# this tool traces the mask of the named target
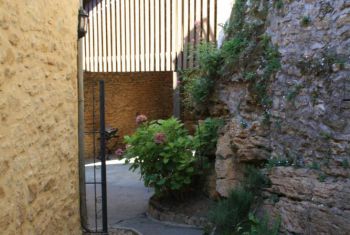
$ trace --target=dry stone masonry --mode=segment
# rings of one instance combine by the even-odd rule
[[[277,46],[280,54],[281,68],[269,81],[268,94],[272,102],[267,114],[253,101],[254,95],[246,82],[239,78],[239,72],[233,73],[229,79],[220,79],[217,83],[215,93],[212,99],[211,113],[215,116],[228,111],[227,124],[222,131],[217,147],[216,172],[217,176],[216,185],[217,191],[224,196],[241,181],[243,165],[248,164],[260,165],[268,160],[269,169],[265,169],[271,181],[271,187],[264,192],[264,209],[281,218],[282,232],[286,234],[350,234],[350,204],[350,102],[343,101],[350,98],[350,0],[294,0],[284,1],[274,0],[269,2],[267,17],[263,25],[273,44]],[[259,12],[267,1],[246,1],[254,7],[254,3],[259,2],[254,10],[248,7],[245,20],[249,22],[260,22]]]

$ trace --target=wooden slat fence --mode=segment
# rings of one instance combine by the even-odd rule
[[[215,41],[217,32],[217,0],[92,0],[85,5],[85,8],[89,14],[89,22],[87,35],[84,39],[84,70],[92,72],[130,72],[153,71],[175,71],[185,69],[196,65],[195,57],[191,56],[191,52],[201,41]]]

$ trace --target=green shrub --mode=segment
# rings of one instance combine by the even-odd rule
[[[275,168],[273,167],[284,166],[291,166],[293,162],[288,160],[288,159],[281,157],[271,157],[268,161],[266,165],[267,168],[270,169]]]
[[[270,228],[268,215],[261,219],[257,218],[255,214],[254,214],[259,204],[257,200],[260,196],[262,188],[268,186],[268,182],[267,177],[256,168],[252,166],[248,166],[245,170],[244,179],[241,186],[239,186],[230,192],[228,198],[220,201],[217,204],[209,213],[209,218],[213,224],[215,224],[220,234],[225,235],[273,235],[278,234],[279,226],[279,222]]]
[[[346,159],[345,158],[342,162],[342,167],[346,169],[349,169],[350,167],[349,161]]]
[[[289,92],[288,93],[286,97],[286,100],[289,102],[293,101],[297,96],[300,92],[303,87],[301,84],[297,84],[299,85],[296,85],[292,88],[294,89]]]
[[[261,189],[269,185],[269,181],[268,179],[260,170],[253,166],[247,166],[244,173],[243,186],[246,190],[253,193],[254,195],[258,195]]]
[[[278,9],[282,9],[284,5],[283,0],[274,0],[273,5],[274,8]]]
[[[327,178],[327,175],[326,174],[322,172],[322,174],[321,172],[318,176],[318,180],[321,182],[325,182]]]
[[[183,92],[185,108],[190,109],[198,109],[200,110],[202,106],[206,104],[211,93],[214,87],[215,79],[218,75],[218,71],[220,66],[221,61],[221,55],[219,50],[214,43],[202,43],[197,46],[192,54],[195,55],[198,62],[198,66],[194,68],[183,71],[181,75],[182,79],[184,83],[184,88]]]
[[[306,27],[310,25],[311,21],[311,18],[308,16],[303,16],[301,20],[300,19],[300,24],[302,27]]]
[[[221,49],[221,53],[224,61],[225,66],[222,68],[227,69],[227,66],[234,66],[236,67],[241,54],[245,50],[248,45],[248,41],[246,39],[239,37],[235,37],[231,39],[224,42]]]
[[[312,162],[309,166],[310,169],[316,170],[320,170],[320,168],[321,168],[319,163],[314,161],[315,162]]]
[[[245,17],[245,8],[247,0],[236,0],[234,5],[233,6],[231,15],[229,21],[228,25],[225,28],[225,33],[230,36],[242,30],[243,27],[245,22],[244,23]]]
[[[203,122],[199,124],[196,130],[194,138],[194,144],[196,149],[196,153],[201,156],[209,157],[209,158],[215,154],[218,137],[218,130],[224,125],[223,120],[220,119],[208,118],[203,121]]]
[[[218,75],[217,72],[222,60],[220,51],[214,43],[200,43],[196,49],[196,55],[198,59],[198,68],[203,77],[204,76],[213,79]]]
[[[253,213],[249,214],[249,222],[250,226],[248,231],[242,233],[244,234],[241,235],[277,235],[279,234],[280,220],[277,220],[271,228],[270,224],[270,220],[268,215],[266,215],[261,219],[257,218]]]
[[[213,88],[214,84],[213,80],[209,79],[208,77],[190,76],[184,78],[184,84],[185,82],[184,89],[185,103],[186,107],[190,109],[195,107],[198,106],[204,105],[207,101],[210,95]]]
[[[229,235],[233,234],[233,231],[237,231],[241,226],[245,227],[244,221],[248,221],[248,217],[254,198],[252,193],[247,191],[242,187],[240,187],[232,191],[231,191],[227,199],[222,200],[218,202],[216,206],[209,214],[209,218],[217,227],[221,235]]]
[[[126,150],[125,156],[128,160],[135,157],[130,169],[135,170],[139,168],[142,177],[146,186],[154,187],[156,196],[164,196],[180,194],[189,188],[196,173],[195,167],[196,161],[193,155],[193,139],[188,134],[183,125],[176,118],[171,118],[167,120],[154,121],[142,124],[133,135],[125,137],[125,143],[130,146]]]

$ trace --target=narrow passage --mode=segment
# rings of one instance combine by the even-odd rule
[[[159,222],[147,217],[146,212],[149,198],[153,195],[153,190],[145,187],[138,172],[129,171],[130,165],[125,165],[123,161],[112,160],[107,162],[107,172],[108,222],[110,228],[123,227],[132,228],[144,235],[202,235],[203,231],[199,229],[182,226],[173,225],[166,223]],[[87,185],[87,197],[88,219],[90,227],[95,227],[94,212],[94,185]],[[86,164],[86,181],[93,181],[94,177],[94,163],[90,164]],[[100,168],[99,163],[96,163],[96,179],[100,180]],[[99,186],[97,187],[97,198],[100,194]]]

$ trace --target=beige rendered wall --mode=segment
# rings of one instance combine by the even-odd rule
[[[76,28],[77,22],[78,0],[0,0],[0,224],[1,234],[29,235],[34,234],[54,234],[71,235],[80,234],[79,209],[77,139],[77,87],[76,83],[77,71]]]

